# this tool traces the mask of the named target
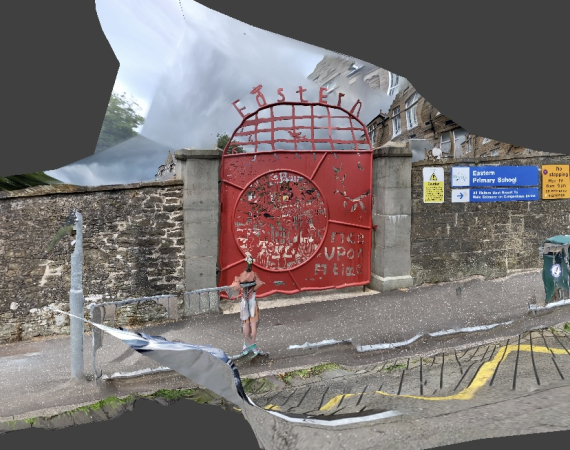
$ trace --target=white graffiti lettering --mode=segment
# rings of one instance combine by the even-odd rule
[[[325,264],[315,264],[315,270],[314,274],[317,275],[319,271],[321,271],[322,269],[323,275],[326,275],[327,265]]]
[[[332,247],[328,247],[324,246],[324,254],[327,260],[332,260],[336,252],[337,261],[339,261],[342,257],[346,256],[347,258],[351,260],[355,258],[355,254],[356,252],[354,248],[349,248],[348,251],[342,246]],[[363,255],[363,249],[359,247],[358,252],[356,257],[359,258]]]

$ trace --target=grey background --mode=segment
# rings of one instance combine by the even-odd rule
[[[567,6],[495,4],[491,6],[437,2],[390,2],[335,4],[322,1],[306,2],[290,1],[271,8],[264,2],[203,1],[204,5],[259,27],[370,62],[404,76],[437,108],[473,133],[513,144],[547,151],[567,153],[564,122],[569,92],[563,89],[566,75]],[[4,116],[1,176],[58,168],[88,156],[96,143],[119,64],[99,25],[94,2],[10,2],[3,5],[3,63],[2,103]],[[34,430],[0,436],[0,444],[56,444],[61,448],[95,448],[126,443],[132,448],[153,448],[159,446],[197,445],[210,441],[211,447],[258,448],[250,427],[241,417],[221,410],[210,415],[200,405],[187,404],[166,408],[157,405],[142,405],[132,414],[108,423],[101,423],[54,432]],[[524,447],[551,446],[568,439],[569,432],[496,439],[453,446],[448,448],[503,448],[505,444]]]

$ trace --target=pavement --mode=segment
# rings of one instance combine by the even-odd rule
[[[258,381],[247,382],[251,398],[260,406],[289,413],[320,415],[364,414],[368,411],[399,410],[403,417],[388,420],[394,431],[405,424],[421,434],[431,422],[434,427],[442,426],[453,417],[468,416],[473,409],[490,408],[489,417],[500,415],[500,410],[524,401],[530,394],[550,399],[551,405],[570,400],[570,339],[560,326],[556,332],[547,328],[570,321],[570,304],[538,314],[528,314],[528,302],[544,303],[540,271],[530,271],[491,281],[479,278],[381,293],[366,291],[290,299],[260,300],[261,317],[258,343],[270,358],[259,358],[253,363],[237,363],[242,378]],[[107,334],[96,356],[99,381],[70,382],[69,336],[54,337],[2,345],[0,351],[0,424],[36,417],[50,417],[110,396],[123,397],[135,393],[144,394],[163,389],[198,388],[192,381],[160,367]],[[239,317],[229,303],[221,306],[225,314],[200,316],[143,328],[146,333],[184,342],[218,347],[230,355],[239,353],[242,343]],[[84,342],[85,374],[93,380],[91,336],[86,333]],[[570,423],[553,407],[553,422],[544,429],[569,429]],[[307,377],[307,368],[326,363],[338,364],[321,374]],[[476,432],[500,433],[497,420]],[[522,420],[520,432],[537,429]],[[528,422],[537,417],[528,411]]]

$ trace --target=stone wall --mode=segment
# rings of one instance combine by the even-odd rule
[[[89,188],[65,185],[40,187],[0,193],[0,343],[69,332],[69,318],[44,309],[49,305],[68,310],[72,235],[64,237],[49,254],[44,253],[50,242],[74,206],[84,214],[84,288],[86,316],[89,304],[167,294],[177,296],[179,309],[184,316],[183,291],[215,286],[219,218],[218,187],[219,151],[185,151],[176,152],[178,180]],[[538,248],[547,236],[570,233],[570,200],[541,200],[529,202],[451,203],[450,172],[453,165],[499,164],[518,165],[570,164],[570,156],[534,156],[511,158],[464,159],[460,161],[419,162],[411,164],[411,219],[405,198],[410,198],[409,183],[409,148],[401,154],[404,144],[394,144],[392,150],[380,149],[375,160],[375,190],[374,223],[378,226],[373,254],[373,270],[378,290],[385,290],[404,285],[416,284],[452,281],[476,275],[492,278],[502,277],[515,271],[542,267]],[[445,204],[423,204],[422,167],[440,165],[445,171]],[[117,310],[116,325],[139,323],[168,317],[163,306],[149,303]],[[411,261],[400,252],[408,253],[407,241],[411,243]],[[208,174],[198,181],[197,173]]]
[[[83,285],[86,308],[92,303],[167,294],[177,295],[181,301],[184,290],[184,240],[181,180],[88,188],[65,185],[40,187],[0,193],[0,343],[40,336],[69,332],[69,320],[44,310],[49,304],[68,309],[70,282],[70,260],[73,236],[66,236],[46,255],[46,248],[74,206],[83,213],[84,225],[84,272]]]
[[[538,248],[547,237],[560,234],[570,234],[570,200],[540,200],[527,202],[451,203],[451,186],[450,175],[452,165],[485,165],[489,164],[522,165],[570,164],[570,155],[506,158],[487,158],[483,160],[465,159],[454,162],[413,162],[412,175],[412,224],[411,239],[412,275],[416,284],[452,281],[476,275],[480,275],[490,279],[504,276],[515,271],[543,267]],[[423,204],[422,167],[440,166],[444,168],[445,178],[444,204]],[[539,199],[542,192],[539,184]]]

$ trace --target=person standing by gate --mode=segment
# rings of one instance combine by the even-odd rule
[[[259,322],[259,307],[256,301],[256,292],[263,283],[252,269],[253,261],[252,255],[246,252],[246,259],[247,267],[239,276],[235,277],[234,281],[230,287],[234,289],[239,289],[241,296],[240,318],[242,322],[242,329],[244,336],[244,342],[242,352],[245,356],[251,350],[256,354],[260,352],[256,343],[257,333]]]

